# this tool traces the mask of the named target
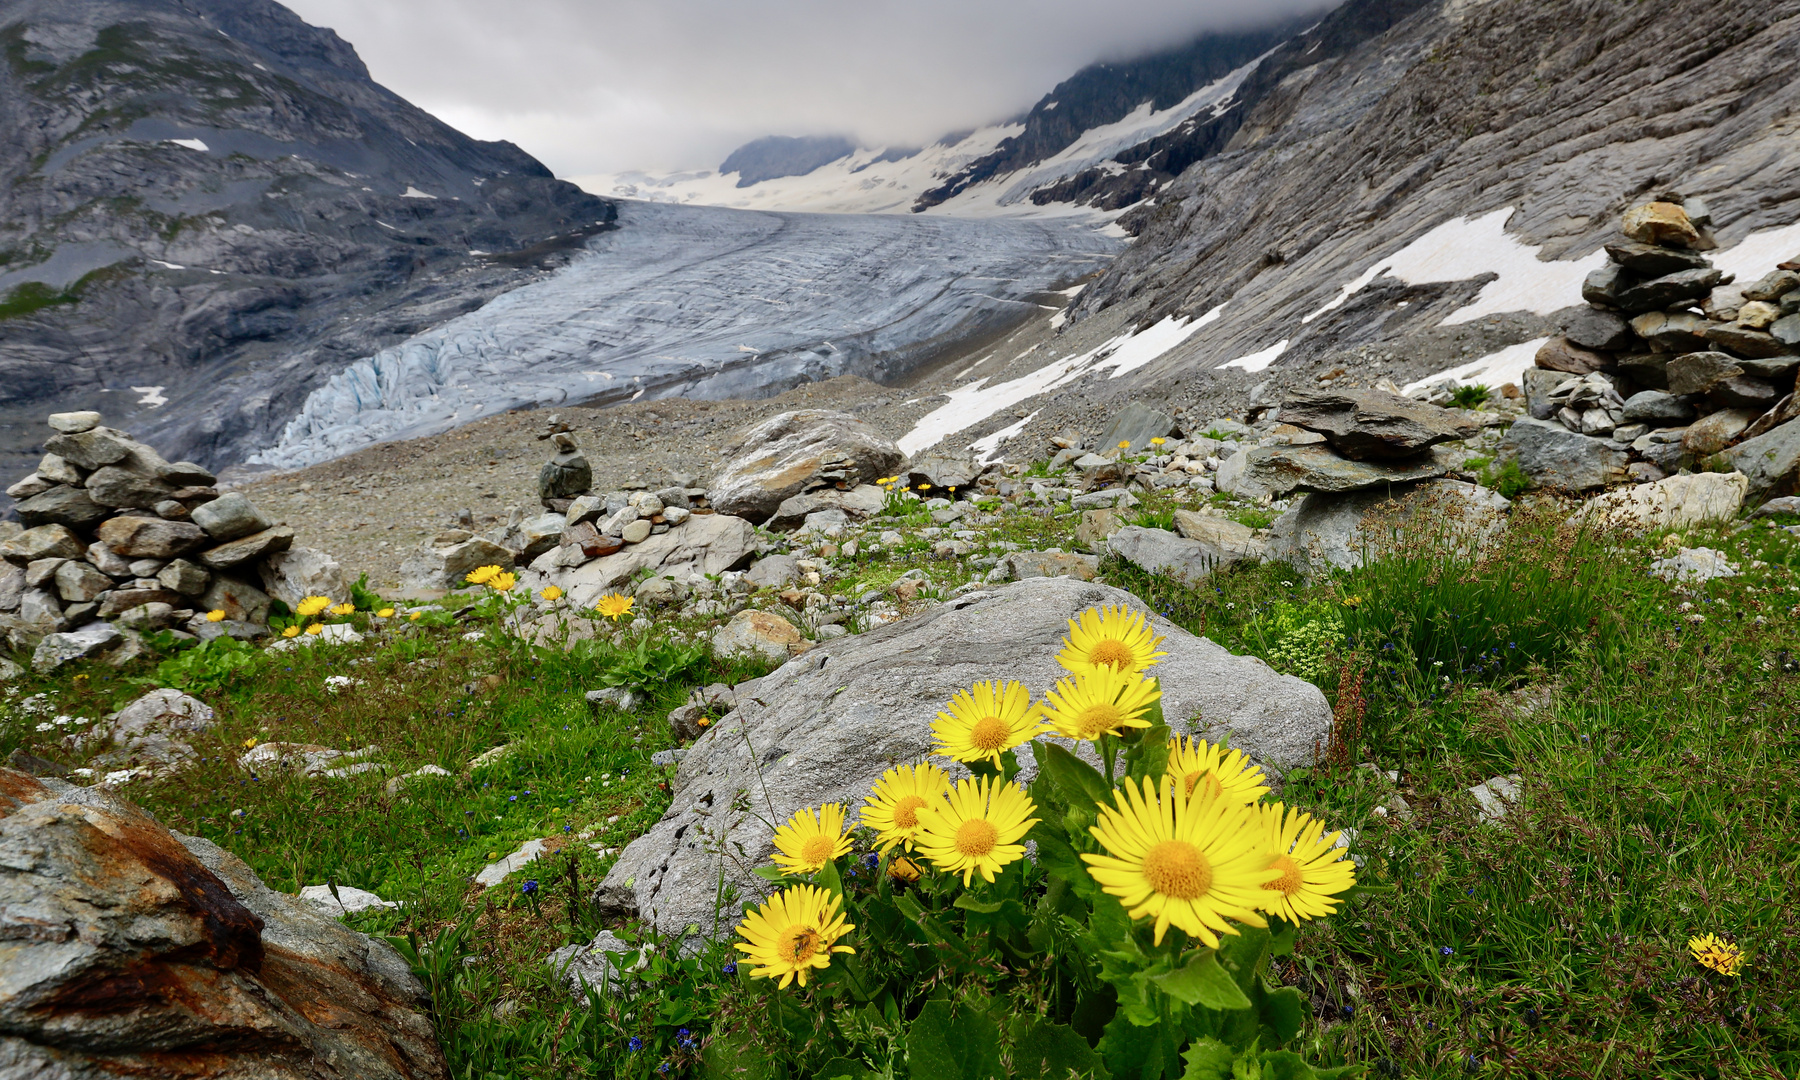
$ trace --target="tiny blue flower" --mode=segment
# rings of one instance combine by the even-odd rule
[[[1446,945],[1439,948],[1439,952],[1441,956],[1450,956],[1455,952],[1454,948]]]
[[[678,1030],[678,1036],[685,1038],[691,1035],[690,1029],[683,1027]]]
[[[736,975],[738,967],[734,960],[728,961],[723,965],[721,970],[724,975]]]
[[[640,1051],[643,1046],[643,1042],[640,1037],[634,1036],[629,1039],[627,1046],[628,1051],[634,1053]]]
[[[521,888],[524,895],[533,895],[538,891],[539,883],[535,879],[524,882]]]
[[[518,796],[510,796],[508,802],[514,802],[518,801]]]
[[[875,853],[870,853],[865,858],[865,862],[870,869],[874,869],[878,867],[880,862],[880,855]]]

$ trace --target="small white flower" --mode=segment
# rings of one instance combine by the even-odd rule
[[[463,635],[463,639],[467,641],[475,641],[480,640],[485,636],[483,631],[477,630],[467,632]]]
[[[93,769],[83,767],[71,770],[72,775],[87,778],[93,776]]]
[[[50,722],[40,722],[35,726],[35,730],[39,732],[46,732],[54,730],[55,725]]]
[[[354,686],[361,685],[361,681],[344,675],[331,675],[324,680],[324,687],[335,694],[346,688]]]
[[[234,818],[242,818],[245,814],[245,810],[241,809],[235,809],[231,812],[230,816]]]
[[[1704,615],[1697,613],[1686,616],[1686,621],[1692,624],[1698,624],[1703,623],[1707,620]]]
[[[117,784],[122,784],[132,779],[134,772],[131,768],[105,773],[101,783],[110,785]]]

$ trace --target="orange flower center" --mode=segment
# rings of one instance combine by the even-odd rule
[[[817,835],[807,839],[802,847],[802,858],[805,863],[822,865],[832,858],[836,845],[833,838],[822,835]]]
[[[778,954],[781,958],[795,964],[802,963],[820,952],[821,936],[815,928],[807,925],[799,925],[787,928],[779,938]]]
[[[1195,845],[1180,840],[1164,840],[1152,847],[1144,857],[1142,873],[1156,893],[1183,900],[1199,899],[1211,890],[1213,875],[1209,861]]]
[[[1080,737],[1088,739],[1094,739],[1117,728],[1125,718],[1125,713],[1115,704],[1108,702],[1096,702],[1085,707],[1076,715],[1076,727]]]
[[[979,858],[990,854],[998,844],[998,831],[995,825],[985,819],[975,818],[964,822],[958,828],[955,838],[955,848],[961,855],[971,858]]]
[[[1131,668],[1135,661],[1134,653],[1128,645],[1118,640],[1107,639],[1100,642],[1091,650],[1089,657],[1090,662],[1096,665],[1108,665],[1118,670],[1125,670]]]
[[[1191,797],[1199,786],[1202,800],[1217,799],[1222,793],[1222,783],[1216,773],[1210,770],[1195,771],[1185,774],[1186,793]]]
[[[1280,892],[1285,896],[1290,896],[1300,891],[1305,885],[1302,867],[1287,854],[1279,854],[1271,862],[1268,868],[1281,870],[1281,876],[1262,885],[1263,889]]]
[[[895,803],[893,810],[893,820],[896,827],[903,829],[915,829],[918,825],[917,810],[926,805],[927,800],[917,795],[908,795],[900,797]]]
[[[996,716],[985,716],[969,730],[969,741],[974,748],[987,753],[991,753],[1005,748],[1011,733],[1008,725]]]

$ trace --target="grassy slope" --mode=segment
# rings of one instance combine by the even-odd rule
[[[1499,548],[1471,561],[1441,542],[1310,587],[1282,565],[1238,569],[1197,591],[1109,564],[1104,574],[1187,628],[1316,677],[1338,705],[1341,733],[1314,768],[1289,774],[1287,799],[1357,828],[1364,880],[1396,887],[1305,933],[1283,977],[1311,992],[1318,1012],[1308,1056],[1373,1062],[1384,1076],[1790,1076],[1800,1074],[1795,959],[1797,736],[1794,538],[1771,528],[1689,530],[1686,541],[1730,549],[1746,574],[1683,593],[1644,574],[1661,534],[1612,550],[1556,534],[1548,514],[1522,516]],[[670,649],[656,702],[639,714],[591,713],[581,695],[627,659],[618,649],[537,652],[492,631],[472,641],[461,626],[408,632],[362,647],[274,654],[203,695],[221,712],[195,770],[129,791],[174,828],[210,837],[243,856],[277,889],[334,880],[417,905],[352,920],[368,932],[412,935],[437,996],[439,1025],[459,1076],[653,1075],[694,1071],[707,1033],[761,1014],[760,988],[723,973],[724,950],[684,961],[663,953],[648,972],[657,993],[571,1009],[540,962],[551,948],[590,936],[599,925],[581,901],[606,865],[590,844],[616,846],[646,828],[666,806],[666,776],[647,757],[670,740],[661,716],[695,684],[755,673],[704,659],[684,666]],[[455,773],[390,797],[379,774],[336,780],[246,774],[233,763],[249,738],[379,748],[389,776],[431,763]],[[52,714],[99,716],[140,690],[103,668],[22,688],[0,719],[0,752],[24,745],[54,756]],[[837,564],[826,585],[853,594],[926,566],[944,592],[977,571],[930,559],[928,542],[912,539],[897,552]],[[484,893],[467,877],[525,839],[571,837],[596,834]],[[979,529],[985,540],[1072,547],[1073,515],[1014,511]],[[1743,944],[1749,959],[1735,980],[1702,970],[1684,954],[1686,937],[1714,930]],[[1478,823],[1467,788],[1489,776],[1522,773],[1523,800],[1498,826]],[[517,749],[471,776],[466,762],[503,741]],[[33,691],[49,693],[40,713],[21,705]],[[1401,794],[1410,816],[1378,812]],[[1342,647],[1325,648],[1333,621],[1342,623]],[[333,691],[329,676],[358,680]]]

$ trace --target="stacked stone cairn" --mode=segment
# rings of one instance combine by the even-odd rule
[[[0,545],[0,631],[14,650],[34,650],[34,666],[45,671],[77,657],[102,656],[120,664],[142,653],[141,632],[172,629],[179,637],[208,639],[223,635],[249,639],[266,633],[272,593],[292,606],[311,588],[341,586],[341,574],[327,556],[293,547],[293,529],[271,522],[241,493],[220,493],[213,473],[191,462],[171,463],[127,433],[103,426],[96,411],[52,414],[45,454],[36,471],[8,488],[23,528]],[[219,621],[206,617],[215,610],[225,613]]]
[[[1710,214],[1702,201],[1671,194],[1626,211],[1622,238],[1604,246],[1610,262],[1587,277],[1582,296],[1589,303],[1541,348],[1523,380],[1529,413],[1508,435],[1526,472],[1545,486],[1582,490],[1628,481],[1650,482],[1684,470],[1737,467],[1731,449],[1800,417],[1794,395],[1796,369],[1800,367],[1800,258],[1748,284],[1729,281],[1704,255],[1714,248]],[[1782,495],[1780,476],[1762,485],[1752,475],[1752,495]]]

